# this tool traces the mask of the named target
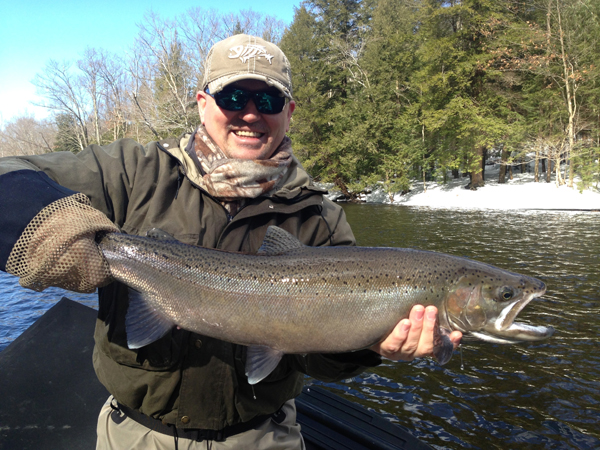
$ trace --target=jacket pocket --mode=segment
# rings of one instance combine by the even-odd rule
[[[127,287],[120,283],[115,282],[99,290],[99,311],[95,334],[95,339],[98,350],[117,363],[126,366],[152,371],[159,371],[170,370],[179,364],[189,332],[174,327],[163,337],[148,345],[138,349],[130,349],[127,345],[127,336],[125,323],[128,305]]]

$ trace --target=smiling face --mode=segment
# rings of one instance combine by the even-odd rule
[[[275,114],[261,114],[251,99],[241,111],[229,111],[217,106],[214,99],[201,90],[197,95],[198,106],[202,122],[210,136],[229,158],[246,159],[268,159],[280,144],[289,128],[291,116],[295,107],[295,101],[288,102],[281,113]],[[249,91],[278,91],[274,88],[261,81],[248,79],[236,82],[232,85]]]

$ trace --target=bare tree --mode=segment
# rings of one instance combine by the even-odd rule
[[[130,113],[135,124],[136,140],[140,141],[142,133],[140,129],[140,125],[149,130],[155,138],[160,139],[160,136],[155,127],[154,115],[152,110],[153,106],[152,90],[151,85],[152,80],[151,69],[139,55],[134,47],[134,51],[128,56],[128,61],[126,70],[130,81],[128,93],[132,103]]]
[[[7,156],[32,155],[54,151],[53,145],[56,134],[56,128],[51,121],[47,120],[38,121],[32,116],[25,115],[15,118],[3,126],[0,130],[0,157]]]
[[[101,98],[100,73],[103,62],[102,56],[97,50],[87,47],[84,52],[83,58],[77,61],[77,66],[81,72],[80,81],[80,86],[84,89],[91,104],[91,118],[93,126],[95,142],[101,144],[100,116]]]
[[[282,37],[285,30],[285,24],[280,20],[273,16],[266,15],[250,10],[241,10],[237,13],[232,13],[222,16],[222,27],[217,39],[222,39],[237,34],[245,34],[259,36],[268,41],[278,44]]]
[[[53,111],[57,131],[56,144],[62,149],[78,151],[95,142],[101,144],[106,140],[129,136],[141,141],[166,137],[193,131],[198,122],[195,95],[201,84],[204,71],[204,62],[211,45],[237,31],[260,36],[277,43],[285,30],[283,21],[248,10],[234,14],[224,15],[216,11],[194,8],[174,20],[165,19],[152,12],[146,13],[143,23],[138,25],[139,33],[131,49],[122,58],[100,49],[87,48],[74,65],[69,62],[48,61],[43,72],[36,76],[34,83],[45,100],[43,106]]]
[[[33,83],[37,88],[41,96],[45,97],[46,101],[45,103],[38,105],[47,108],[56,114],[62,113],[68,115],[73,118],[73,132],[79,148],[83,149],[89,144],[87,119],[89,115],[89,108],[85,96],[85,90],[81,84],[79,78],[71,71],[71,63],[67,62],[59,62],[55,60],[49,60],[46,64],[43,72],[35,77]]]
[[[104,119],[107,128],[112,129],[112,137],[114,140],[126,136],[129,119],[128,114],[128,97],[127,99],[128,80],[123,61],[102,51],[101,53],[99,72],[99,76],[101,83],[101,95],[103,99],[104,109]]]
[[[220,13],[213,9],[205,10],[197,7],[189,10],[183,15],[178,18],[178,26],[181,31],[180,34],[181,43],[184,49],[184,53],[192,69],[190,75],[194,85],[199,88],[205,70],[204,64],[210,48],[217,41],[222,33],[221,26],[221,18]]]
[[[153,13],[148,13],[143,24],[138,25],[140,30],[136,44],[138,57],[145,61],[153,69],[151,86],[153,96],[155,101],[153,111],[156,128],[162,130],[169,135],[174,132],[191,131],[196,125],[195,113],[188,107],[195,97],[195,87],[191,74],[192,70],[188,63],[178,35],[177,25],[175,21],[161,19]]]

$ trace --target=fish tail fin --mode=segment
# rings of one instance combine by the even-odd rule
[[[247,374],[249,384],[253,385],[259,382],[269,375],[276,367],[284,354],[283,352],[264,346],[250,346],[248,349],[246,359],[246,376]]]
[[[433,344],[434,346],[433,351],[433,355],[440,365],[443,365],[450,361],[454,350],[454,346],[449,336],[450,336],[451,331],[445,328],[440,326],[439,320],[436,317],[436,322],[433,330],[434,334]]]
[[[153,308],[142,293],[130,288],[129,291],[129,305],[126,316],[126,324],[127,344],[130,349],[136,349],[147,345],[161,338],[173,327],[174,323],[163,316]]]

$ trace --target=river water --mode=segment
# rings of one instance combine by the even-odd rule
[[[409,363],[386,362],[372,371],[342,383],[315,383],[383,414],[435,448],[562,449],[600,449],[600,311],[600,240],[600,216],[596,213],[457,211],[368,204],[348,205],[344,208],[360,245],[406,247],[437,251],[471,258],[541,279],[549,286],[545,295],[529,304],[519,316],[519,320],[538,325],[551,325],[557,329],[555,335],[545,342],[507,346],[471,341],[462,343],[462,356],[457,352],[449,363],[442,367],[428,358]],[[12,277],[0,272],[0,351],[63,295],[93,307],[97,305],[95,295],[79,295],[55,289],[37,293],[21,289]]]
[[[600,296],[600,284],[600,216],[596,213],[459,211],[366,204],[350,205],[343,206],[360,245],[402,247],[438,251],[479,260],[510,270],[539,278],[547,284],[547,294],[529,304],[519,316],[519,320],[538,325],[552,325],[557,330],[550,340],[532,344],[500,345],[471,341],[462,343],[462,356],[457,352],[449,363],[442,367],[430,359],[423,359],[410,363],[386,363],[369,373],[342,384],[326,384],[333,392],[350,394],[354,399],[408,428],[417,436],[435,448],[562,449],[600,448]]]

